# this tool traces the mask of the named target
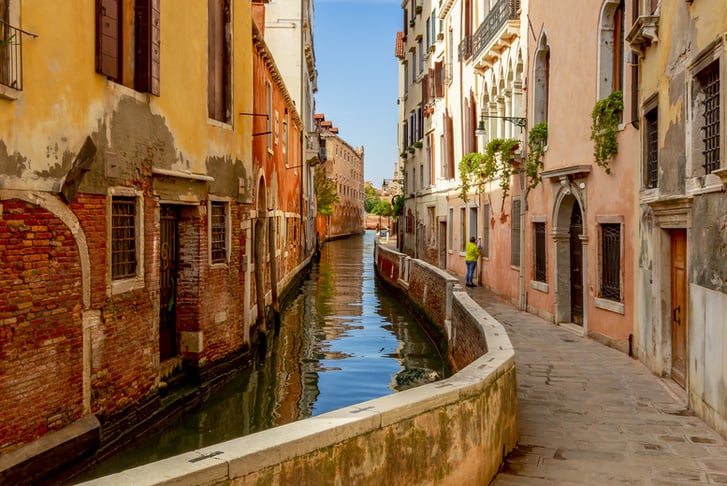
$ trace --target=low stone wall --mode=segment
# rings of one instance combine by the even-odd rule
[[[243,485],[266,484],[384,484],[391,485],[428,484],[488,484],[497,472],[502,460],[515,446],[517,434],[516,419],[516,380],[513,348],[503,327],[473,301],[448,274],[425,263],[416,261],[387,248],[377,246],[375,259],[379,276],[398,288],[415,305],[437,321],[447,337],[448,355],[459,371],[447,379],[194,451],[97,480],[92,484],[135,485],[183,484],[224,484]]]

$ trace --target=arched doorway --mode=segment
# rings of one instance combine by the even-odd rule
[[[569,184],[560,185],[561,189],[557,197],[554,213],[554,221],[553,236],[555,248],[555,269],[556,273],[555,302],[555,323],[572,323],[586,328],[585,289],[585,257],[586,253],[584,247],[587,243],[587,237],[584,231],[585,211],[580,199],[574,195],[573,187]]]
[[[580,237],[583,232],[583,221],[580,207],[577,202],[573,206],[571,212],[569,232],[570,252],[570,282],[571,322],[581,326],[583,325],[583,277],[582,266],[583,256],[582,243]]]
[[[267,213],[266,196],[266,190],[264,178],[261,177],[258,184],[257,213],[254,225],[254,267],[257,313],[257,319],[256,319],[258,331],[264,332],[266,319],[265,312],[265,264],[266,232],[267,226],[265,223]]]

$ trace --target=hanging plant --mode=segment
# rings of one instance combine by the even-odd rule
[[[460,196],[465,202],[470,191],[474,189],[477,195],[483,193],[487,183],[493,182],[499,178],[499,185],[503,192],[503,203],[509,193],[511,176],[513,171],[512,162],[512,152],[518,148],[519,139],[503,139],[497,138],[490,141],[487,145],[484,153],[473,152],[464,156],[458,166],[460,175],[461,185]]]
[[[606,173],[610,174],[609,160],[618,153],[618,144],[616,136],[624,107],[623,102],[623,93],[619,90],[615,90],[607,97],[597,101],[593,109],[592,114],[591,141],[594,140],[594,157],[596,164],[604,168]]]
[[[548,127],[547,122],[543,121],[536,125],[530,130],[528,140],[528,148],[527,161],[525,170],[528,183],[528,190],[533,189],[541,182],[540,172],[543,167],[543,160],[548,134]]]

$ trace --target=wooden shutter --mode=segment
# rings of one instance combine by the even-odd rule
[[[421,86],[422,90],[422,103],[425,107],[428,104],[429,100],[429,76],[427,72],[422,78]]]
[[[121,7],[120,0],[97,0],[96,7],[96,17],[97,23],[96,38],[96,71],[118,82],[121,78],[121,30],[120,26],[121,12]]]
[[[440,99],[443,95],[444,73],[443,65],[444,65],[443,61],[435,62],[435,77],[434,75],[435,81],[434,80],[435,88],[435,92],[434,96]]]
[[[159,96],[160,92],[160,13],[159,0],[137,0],[135,9],[136,49],[135,90],[146,92]]]

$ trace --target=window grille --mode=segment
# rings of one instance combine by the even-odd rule
[[[225,263],[227,254],[226,235],[226,217],[225,204],[221,203],[213,202],[211,206],[211,259],[212,263]]]
[[[520,266],[520,223],[521,201],[515,198],[512,202],[511,227],[511,266]]]
[[[535,280],[541,282],[546,282],[546,227],[545,222],[534,223],[535,253]]]
[[[621,300],[620,274],[621,256],[621,225],[617,223],[613,224],[601,224],[601,256],[602,260],[601,265],[602,272],[601,279],[601,297],[618,301]]]
[[[646,171],[646,188],[656,188],[658,185],[658,123],[657,110],[655,109],[646,114],[646,160],[647,164]]]
[[[720,84],[719,73],[717,64],[713,64],[707,71],[700,75],[699,81],[702,86],[703,103],[703,127],[702,125],[704,149],[703,151],[704,159],[704,169],[707,174],[719,168],[720,164],[720,104],[719,100],[720,94]]]
[[[135,228],[136,218],[136,202],[134,197],[114,197],[112,201],[112,279],[115,280],[135,277],[137,261],[136,256],[136,232]]]

